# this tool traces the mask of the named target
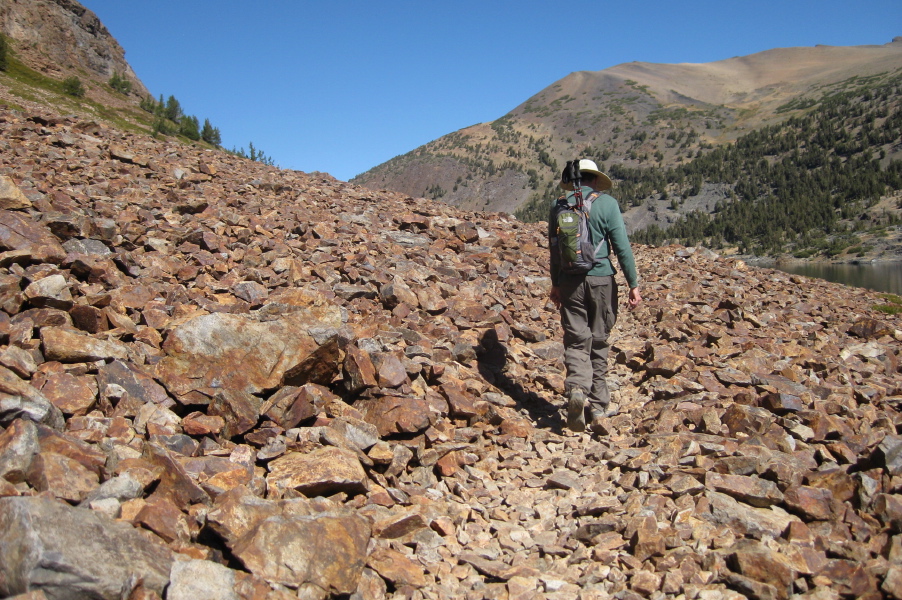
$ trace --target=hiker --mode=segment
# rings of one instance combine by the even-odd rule
[[[587,402],[590,415],[590,430],[600,432],[601,419],[617,413],[610,410],[610,395],[607,383],[609,345],[608,338],[617,318],[618,306],[618,288],[614,278],[615,270],[609,255],[614,252],[630,289],[628,297],[630,310],[636,308],[641,302],[636,265],[622,216],[616,200],[603,192],[613,188],[612,180],[599,170],[592,160],[582,159],[571,163],[574,168],[569,177],[566,168],[559,185],[570,192],[562,197],[570,207],[579,201],[572,177],[575,171],[583,200],[591,205],[587,214],[588,228],[595,246],[595,263],[585,274],[572,274],[564,272],[560,253],[557,249],[559,232],[556,207],[552,207],[549,223],[549,244],[551,251],[551,300],[560,311],[564,335],[566,376],[565,387],[568,401],[566,426],[576,432],[585,431]]]

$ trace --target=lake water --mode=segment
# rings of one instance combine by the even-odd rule
[[[860,287],[882,292],[888,292],[902,296],[902,262],[891,262],[856,264],[814,264],[808,263],[786,264],[779,264],[760,262],[749,262],[757,266],[777,269],[789,273],[818,278],[854,287]]]

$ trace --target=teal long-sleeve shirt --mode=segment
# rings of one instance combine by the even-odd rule
[[[609,195],[602,193],[594,199],[589,215],[589,226],[593,240],[604,239],[605,243],[598,251],[598,257],[609,257],[613,253],[616,257],[629,287],[633,288],[638,287],[638,273],[623,218],[616,200]],[[605,276],[612,275],[616,272],[611,260],[601,260],[586,275],[593,276]],[[557,258],[552,254],[550,264],[552,285],[557,286],[563,277],[582,277],[561,273]],[[556,236],[555,225],[549,216],[549,239]],[[582,190],[584,199],[594,191],[590,188],[583,185]],[[576,202],[574,192],[567,194],[567,201],[572,205]],[[551,249],[556,253],[556,248]]]

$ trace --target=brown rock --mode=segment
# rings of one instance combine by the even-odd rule
[[[366,492],[368,479],[356,455],[351,452],[337,448],[327,447],[305,454],[295,452],[287,454],[269,463],[268,485],[283,491],[292,489],[308,496],[327,495],[342,492],[353,494]]]
[[[385,353],[379,353],[372,357],[377,370],[378,387],[387,388],[398,388],[409,380],[405,367],[399,358],[393,354]]]
[[[743,433],[749,435],[764,433],[774,421],[774,415],[765,409],[737,404],[731,404],[720,420],[729,428],[730,434],[734,436],[738,433]]]
[[[378,385],[376,377],[375,367],[369,355],[366,351],[351,345],[347,350],[346,356],[343,364],[346,386],[350,394],[358,394],[364,390]]]
[[[240,390],[249,393],[258,393],[281,386],[283,379],[316,351],[318,345],[311,336],[302,333],[316,327],[340,327],[340,313],[337,307],[324,306],[319,308],[302,309],[282,315],[276,319],[218,313],[193,318],[173,329],[162,346],[167,356],[157,364],[155,376],[162,381],[169,391],[192,403],[207,403],[218,389]]]
[[[832,494],[826,489],[803,486],[792,486],[785,491],[784,495],[786,506],[791,512],[799,514],[807,519],[822,520],[828,520],[833,518]]]
[[[54,274],[37,280],[28,285],[24,291],[25,299],[33,306],[39,308],[49,307],[67,311],[73,306],[73,298],[64,276],[60,274]]]
[[[83,305],[75,305],[70,309],[69,313],[73,321],[73,325],[79,329],[88,333],[98,333],[109,329],[109,324],[105,312],[101,309],[93,306]]]
[[[243,390],[227,390],[216,393],[211,402],[208,411],[211,416],[217,416],[223,419],[224,423],[222,434],[227,439],[246,433],[256,426],[259,420],[262,401],[256,396]]]
[[[732,570],[747,578],[773,587],[776,592],[776,597],[785,600],[792,591],[792,585],[795,575],[773,551],[760,544],[742,544],[739,548],[731,553],[728,558],[728,564]]]
[[[0,210],[0,249],[8,250],[27,251],[31,261],[40,263],[44,262],[58,264],[65,258],[66,253],[57,238],[50,233],[47,229],[34,224],[21,215],[7,210]]]
[[[306,386],[299,388],[292,386],[285,386],[268,399],[261,407],[261,414],[285,429],[291,429],[303,421],[312,418],[316,413],[316,408],[313,403],[314,396],[310,394],[310,388]]]
[[[97,391],[86,378],[80,378],[68,373],[54,373],[49,376],[40,389],[50,402],[60,409],[64,415],[70,415],[81,416],[87,414],[93,407],[97,400]]]
[[[98,369],[97,380],[100,395],[107,395],[107,388],[114,385],[120,387],[126,391],[131,398],[142,404],[149,403],[170,408],[175,404],[164,388],[138,366],[129,362],[115,360],[102,366]]]
[[[74,503],[79,503],[100,484],[97,474],[69,457],[49,452],[42,452],[34,456],[30,464],[27,476],[28,483],[36,490],[42,492],[46,491],[58,498]]]
[[[765,508],[783,502],[783,495],[773,482],[755,477],[750,477],[738,475],[721,474],[710,471],[706,474],[706,486],[710,489],[725,493],[747,504],[761,508]]]
[[[873,318],[864,317],[859,319],[850,327],[849,332],[850,333],[864,339],[875,338],[885,335],[891,335],[891,330],[887,325]]]
[[[10,177],[4,175],[0,177],[0,209],[5,210],[23,210],[32,207],[32,203],[18,187]]]
[[[46,397],[28,383],[20,378],[12,371],[0,365],[0,425],[7,424],[19,418],[23,418],[38,423],[43,423],[56,429],[62,429],[64,424],[63,414]]]
[[[25,480],[34,456],[41,450],[36,426],[29,420],[17,419],[4,431],[0,435],[0,477],[12,483],[19,483]]]
[[[159,473],[160,480],[155,492],[169,498],[180,511],[186,511],[191,504],[203,503],[210,504],[210,497],[172,456],[168,451],[152,444],[145,444],[142,457],[146,462],[147,466]]]
[[[187,522],[187,517],[176,505],[169,496],[161,493],[156,493],[147,498],[140,511],[132,520],[135,524],[139,524],[154,532],[167,542],[178,540],[186,540],[190,538],[190,533]]]
[[[189,435],[202,436],[220,433],[225,425],[225,421],[222,417],[206,415],[198,412],[193,412],[183,418],[182,425],[184,432]]]
[[[726,495],[717,492],[709,491],[704,496],[710,503],[711,513],[703,515],[705,519],[728,527],[744,535],[759,539],[764,535],[768,535],[772,537],[780,537],[792,521],[799,519],[779,510],[751,507],[741,503]]]
[[[41,330],[41,339],[45,356],[49,360],[64,362],[89,362],[105,360],[129,359],[129,351],[125,345],[115,342],[91,337],[78,330],[73,330],[56,327],[46,327]]]
[[[359,583],[365,563],[370,531],[365,519],[349,512],[333,512],[304,517],[275,516],[265,519],[234,544],[233,553],[250,572],[272,583],[295,587],[313,583],[326,593],[349,594],[355,591]]]
[[[397,433],[414,433],[425,430],[431,423],[431,412],[427,403],[422,399],[415,397],[378,396],[359,400],[353,405],[368,423],[375,425],[380,436],[387,436]]]
[[[378,548],[367,557],[367,565],[388,581],[396,586],[408,585],[417,588],[426,585],[427,579],[423,567],[397,551],[386,548]]]
[[[71,458],[97,475],[101,475],[109,457],[100,447],[82,441],[67,433],[63,433],[42,425],[37,425],[37,432],[42,451],[59,454]]]
[[[451,384],[443,384],[440,389],[442,393],[447,400],[450,410],[450,415],[456,418],[469,419],[485,413],[485,407],[479,405],[477,398],[461,387]]]
[[[419,301],[416,295],[404,281],[401,277],[395,276],[393,281],[382,286],[379,291],[379,296],[386,308],[390,310],[402,304],[412,307],[417,307]]]

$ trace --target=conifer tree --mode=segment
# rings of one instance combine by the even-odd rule
[[[0,35],[0,71],[6,71],[8,68],[8,54],[9,52],[8,45],[4,36]]]
[[[174,96],[170,95],[165,106],[165,117],[174,122],[178,123],[183,115],[180,104]]]
[[[212,126],[209,119],[205,119],[202,131],[201,132],[201,138],[206,142],[215,146],[221,146],[221,137],[219,129]]]
[[[196,141],[200,139],[201,137],[199,130],[199,122],[196,116],[183,116],[180,122],[179,129],[179,133],[191,140]]]

